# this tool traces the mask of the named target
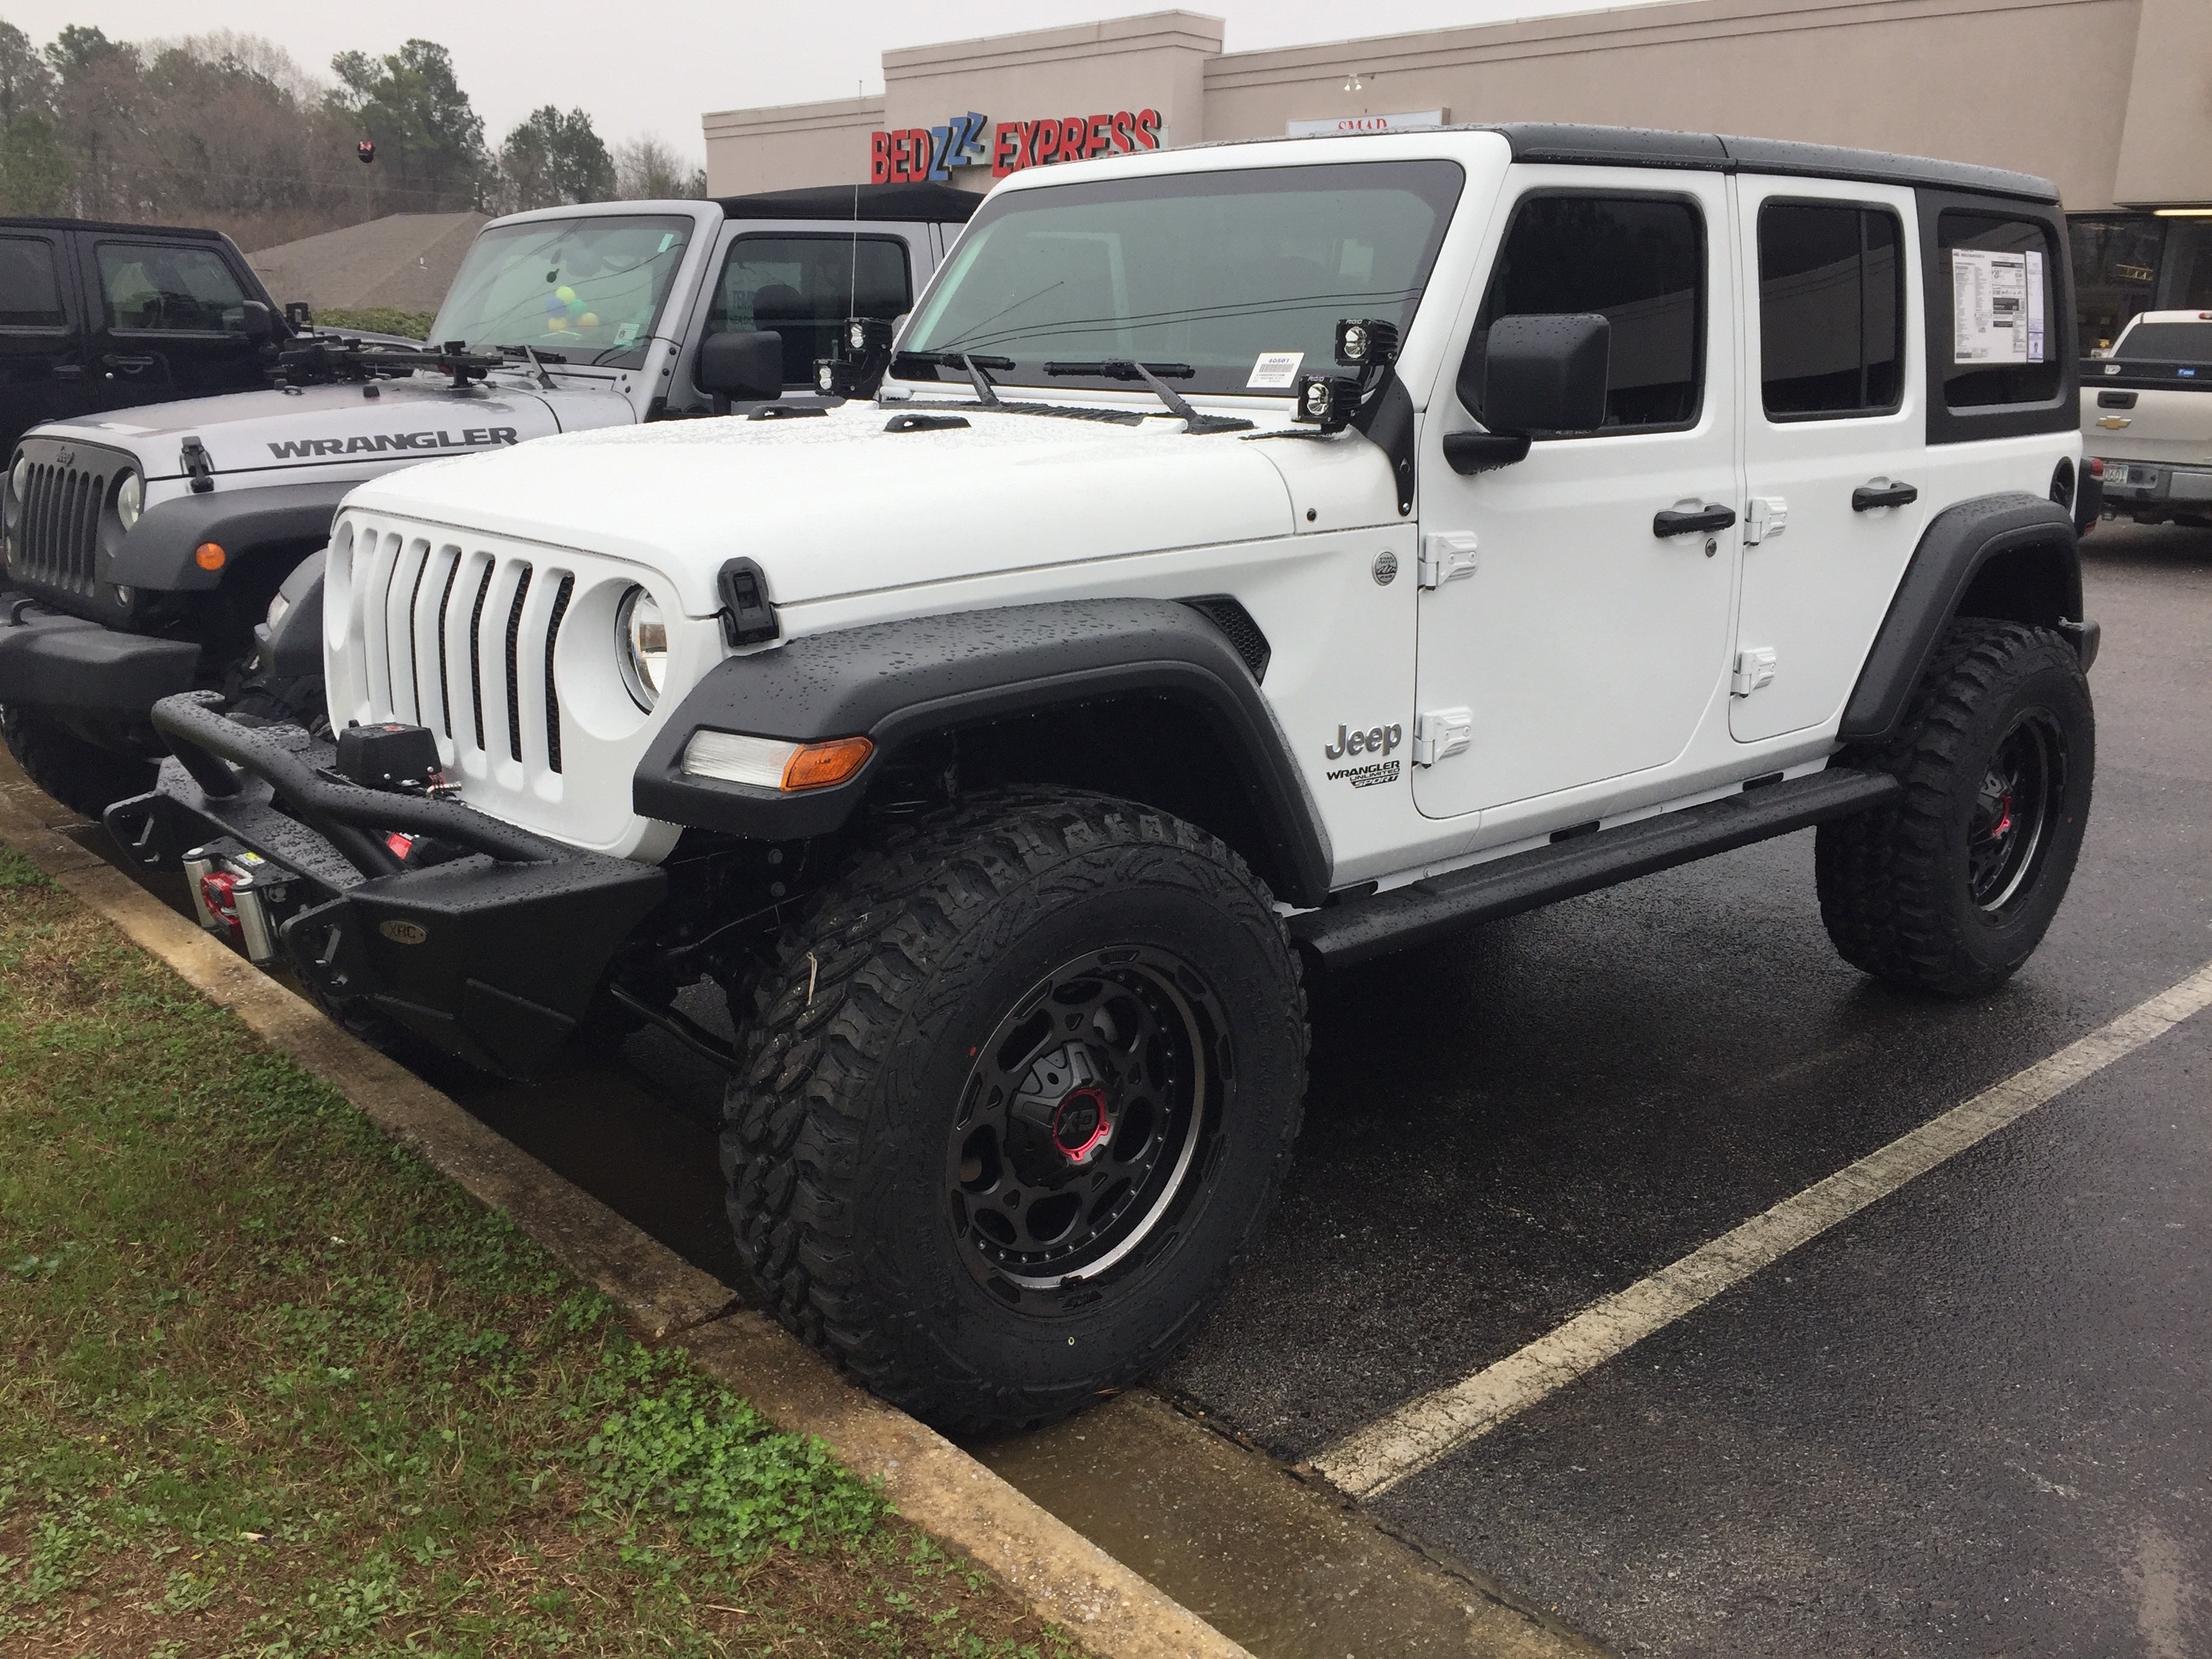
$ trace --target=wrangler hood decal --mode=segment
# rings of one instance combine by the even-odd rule
[[[360,383],[248,392],[143,406],[49,424],[40,430],[54,437],[69,435],[134,453],[151,481],[179,476],[181,440],[197,436],[215,473],[261,484],[355,476],[444,456],[499,449],[568,430],[629,422],[629,404],[609,391],[560,386],[544,392],[501,378],[458,392],[440,376],[372,381],[377,395],[369,398]]]

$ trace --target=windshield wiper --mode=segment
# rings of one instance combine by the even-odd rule
[[[1012,371],[1017,365],[1012,358],[949,351],[911,351],[898,353],[898,362],[936,368],[953,368],[963,370],[975,391],[979,402],[988,408],[999,406],[1000,400],[984,370]]]
[[[1171,414],[1184,420],[1188,434],[1252,429],[1253,422],[1243,418],[1202,415],[1161,377],[1194,378],[1195,372],[1188,364],[1170,363],[1147,364],[1129,360],[1104,360],[1094,362],[1048,362],[1042,366],[1048,375],[1092,377],[1145,383],[1160,399]]]

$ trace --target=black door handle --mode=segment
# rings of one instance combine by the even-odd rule
[[[1852,511],[1863,512],[1883,507],[1903,506],[1917,501],[1917,488],[1908,483],[1893,482],[1884,485],[1864,485],[1855,489],[1851,500]]]
[[[82,378],[83,372],[82,366],[78,364],[56,364],[52,368],[52,378],[60,380],[75,380]]]
[[[1656,514],[1653,522],[1653,535],[1662,538],[1686,534],[1712,532],[1724,530],[1736,524],[1737,515],[1732,507],[1713,504],[1692,511],[1662,510]]]
[[[112,354],[104,357],[102,361],[109,368],[120,369],[126,373],[134,374],[155,365],[157,359],[151,356],[126,356]]]

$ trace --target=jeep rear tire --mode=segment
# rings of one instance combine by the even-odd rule
[[[783,1322],[884,1396],[948,1432],[988,1432],[1051,1421],[1159,1366],[1193,1332],[1252,1243],[1285,1169],[1302,1112],[1307,1033],[1297,964],[1268,895],[1231,850],[1204,831],[1152,809],[1088,794],[1021,790],[981,794],[896,834],[822,896],[761,985],[725,1110],[730,1214],[741,1247]]]
[[[2054,630],[1990,619],[1963,617],[1952,627],[1915,694],[1898,736],[1884,747],[1842,758],[1893,772],[1904,786],[1903,796],[1881,810],[1823,825],[1817,833],[1815,869],[1823,920],[1838,950],[1850,963],[1892,985],[1954,996],[1978,994],[2003,983],[2039,945],[2068,887],[2086,828],[2094,770],[2094,727],[2090,694],[2075,651]]]
[[[0,734],[26,775],[48,795],[89,819],[98,820],[107,805],[145,793],[154,787],[158,766],[150,760],[94,745],[36,709],[0,708]]]

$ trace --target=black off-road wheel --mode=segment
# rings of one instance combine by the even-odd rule
[[[49,796],[89,818],[96,820],[109,804],[151,790],[158,769],[155,762],[92,744],[36,709],[0,708],[0,734],[27,775]]]
[[[1253,1242],[1287,1164],[1302,1114],[1307,1033],[1298,967],[1266,890],[1223,842],[1163,812],[1090,794],[1023,790],[981,794],[894,835],[822,896],[757,988],[742,1070],[728,1089],[723,1147],[732,1220],[742,1249],[785,1324],[884,1397],[948,1432],[989,1432],[1051,1421],[1158,1367],[1190,1335]]]
[[[1963,618],[1954,624],[1916,692],[1897,738],[1881,749],[1844,757],[1847,763],[1889,769],[1905,785],[1902,798],[1877,811],[1822,825],[1816,836],[1816,877],[1823,920],[1838,950],[1850,963],[1891,985],[1954,997],[1991,991],[2017,970],[2041,942],[2067,890],[2086,830],[2094,762],[2094,720],[2088,688],[2075,651],[2056,631],[1992,619]]]

